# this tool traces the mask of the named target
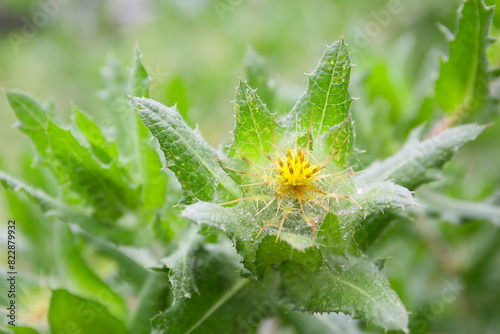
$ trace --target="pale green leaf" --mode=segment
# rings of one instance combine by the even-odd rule
[[[139,239],[136,231],[132,230],[127,230],[121,227],[116,226],[114,221],[95,216],[93,208],[85,207],[78,205],[67,203],[60,199],[53,197],[42,190],[30,186],[0,171],[0,180],[2,184],[16,192],[21,191],[27,194],[40,208],[43,213],[49,217],[55,217],[67,222],[76,223],[85,230],[106,238],[120,244],[133,244]]]
[[[240,197],[241,193],[239,187],[222,169],[216,159],[219,155],[203,139],[198,132],[189,128],[176,109],[166,107],[155,101],[149,99],[133,97],[132,102],[143,122],[157,139],[166,158],[170,163],[169,167],[182,184],[186,202],[192,202],[195,198],[206,201],[223,200]]]
[[[474,139],[484,130],[486,126],[474,124],[469,124],[448,129],[433,137],[421,141],[419,140],[420,130],[418,129],[413,132],[401,150],[392,156],[381,162],[373,164],[366,172],[359,174],[356,179],[363,181],[390,180],[411,190],[413,190],[420,185],[435,180],[443,165],[450,160],[453,155],[461,146]]]

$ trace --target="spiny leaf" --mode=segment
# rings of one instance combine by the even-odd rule
[[[282,276],[282,283],[292,303],[311,312],[340,312],[372,322],[376,325],[386,329],[407,331],[408,315],[401,301],[396,294],[390,287],[389,283],[375,265],[360,259],[346,259],[342,257],[332,256],[327,259],[327,265],[322,266],[318,269],[310,267],[302,263],[287,261],[281,266]]]
[[[342,312],[357,318],[367,320],[387,329],[406,330],[408,318],[405,308],[376,265],[358,258],[346,258],[342,256],[334,256],[317,247],[307,249],[303,252],[298,251],[285,242],[281,241],[276,242],[272,236],[265,236],[259,245],[257,261],[259,267],[259,271],[262,275],[270,266],[277,267],[281,273],[281,282],[285,295],[290,299],[286,301],[294,304],[296,308],[310,312]]]
[[[254,332],[261,319],[271,316],[276,312],[276,303],[280,300],[273,300],[272,289],[276,284],[265,284],[253,283],[249,280],[240,278],[238,260],[234,253],[229,253],[227,248],[216,245],[207,245],[206,249],[202,248],[197,252],[195,270],[195,282],[199,290],[199,294],[193,295],[192,298],[179,301],[164,312],[152,319],[152,333],[195,333],[206,334],[233,333],[243,330],[247,332]],[[248,318],[253,314],[252,319]]]
[[[242,256],[244,267],[256,274],[255,260],[258,244],[254,238],[258,233],[260,226],[251,213],[251,209],[249,209],[250,203],[242,203],[238,206],[229,208],[210,203],[203,202],[199,202],[188,206],[182,213],[182,216],[202,225],[206,225],[225,232],[233,242],[238,252]]]
[[[236,119],[236,125],[233,131],[234,136],[233,145],[230,150],[230,157],[241,157],[241,153],[253,162],[265,158],[263,152],[266,153],[273,149],[273,135],[276,131],[276,123],[273,115],[268,110],[266,106],[257,94],[256,90],[252,90],[246,82],[240,80],[235,99]]]
[[[127,178],[123,175],[124,171],[120,170],[114,162],[107,166],[103,166],[92,157],[88,150],[79,143],[68,130],[64,130],[53,123],[49,121],[47,129],[52,154],[58,159],[70,178],[72,187],[87,199],[97,209],[96,213],[108,215],[115,217],[122,216],[124,207],[133,208],[137,205],[137,190],[133,188],[128,182]]]
[[[51,333],[66,333],[69,328],[78,328],[82,333],[105,334],[124,334],[128,333],[123,323],[108,312],[103,305],[92,300],[82,298],[75,295],[71,294],[66,290],[62,289],[58,289],[53,291],[50,303],[48,317]],[[73,327],[68,327],[68,324],[73,324]]]
[[[109,312],[118,318],[124,320],[127,315],[127,309],[125,304],[121,297],[117,294],[92,271],[81,257],[79,251],[74,243],[72,234],[67,224],[62,222],[56,222],[55,227],[54,236],[56,260],[60,276],[68,290],[81,296],[89,298],[95,298],[107,308]]]
[[[476,138],[487,126],[472,124],[468,124],[448,129],[433,137],[422,141],[419,140],[421,129],[417,128],[410,136],[406,143],[400,151],[382,162],[373,164],[365,173],[359,174],[356,178],[361,181],[390,180],[411,190],[413,190],[422,184],[435,180],[436,176],[443,165],[450,160],[454,153],[462,146],[466,143]]]
[[[174,303],[175,303],[182,299],[191,298],[192,292],[199,293],[194,281],[194,254],[200,245],[202,240],[198,234],[198,228],[195,228],[186,233],[186,235],[182,236],[178,243],[177,248],[174,252],[161,261],[169,270],[169,279],[171,283],[174,296]]]
[[[222,169],[215,158],[219,155],[202,139],[199,133],[189,128],[178,112],[175,107],[168,108],[155,101],[149,99],[133,97],[132,102],[142,120],[159,142],[160,146],[166,157],[172,164],[168,166],[176,175],[183,186],[184,196],[183,202],[193,202],[195,198],[206,201],[223,200],[240,197],[241,193],[239,187]]]
[[[340,145],[346,140],[352,141],[352,123],[349,110],[353,99],[349,92],[349,86],[351,69],[352,65],[349,52],[343,38],[329,46],[323,55],[316,69],[309,76],[308,85],[305,92],[293,108],[288,118],[288,125],[295,124],[296,118],[300,128],[297,130],[304,132],[304,129],[312,128],[312,133],[314,137],[343,122],[347,122],[348,129],[339,139]],[[350,142],[342,148],[344,152],[350,152]],[[332,147],[333,152],[341,147],[340,146],[336,146]],[[311,124],[311,114],[312,116],[312,127]]]
[[[383,214],[387,211],[401,209],[416,204],[410,191],[402,187],[389,182],[375,182],[373,183],[363,184],[357,185],[357,191],[356,200],[361,207],[353,206],[349,209],[337,212],[336,215],[332,214],[328,214],[320,228],[318,235],[319,242],[322,243],[329,252],[340,255],[345,255],[346,253],[357,254],[358,250],[354,238],[356,231],[364,226],[367,222],[366,218],[372,215]]]
[[[489,80],[486,50],[491,41],[488,35],[494,10],[493,7],[487,7],[482,0],[466,0],[462,8],[458,31],[454,39],[450,44],[450,55],[447,62],[442,61],[440,74],[436,84],[436,99],[439,105],[448,113],[464,110],[477,109],[485,100],[488,94]]]

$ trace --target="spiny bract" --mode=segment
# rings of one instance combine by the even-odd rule
[[[275,149],[274,154],[268,154],[259,149],[261,153],[269,163],[264,166],[259,165],[240,152],[239,153],[245,162],[245,171],[227,167],[226,168],[242,175],[244,179],[242,187],[246,188],[250,196],[237,199],[223,204],[228,204],[246,201],[255,201],[258,208],[256,214],[262,218],[263,225],[259,233],[272,226],[278,226],[276,241],[285,225],[293,232],[298,232],[306,226],[312,229],[312,240],[314,241],[318,228],[326,214],[335,210],[334,206],[339,204],[339,199],[347,199],[359,206],[355,199],[350,195],[340,193],[341,186],[340,182],[345,178],[355,174],[349,169],[333,172],[331,170],[338,170],[338,166],[332,160],[341,150],[345,142],[330,156],[319,163],[309,148],[312,146],[311,135],[312,122],[308,131],[305,148],[298,146],[298,135],[296,130],[294,143],[292,148],[272,143]],[[332,198],[336,200],[331,204]]]

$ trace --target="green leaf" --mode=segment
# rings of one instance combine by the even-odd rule
[[[349,92],[350,77],[352,65],[348,49],[343,38],[329,46],[323,55],[316,69],[309,76],[307,89],[292,110],[288,118],[288,125],[295,124],[295,120],[297,119],[299,127],[298,131],[307,132],[307,129],[312,129],[312,134],[314,138],[335,126],[345,122],[348,127],[348,131],[342,132],[342,136],[338,138],[338,142],[341,144],[348,139],[348,143],[342,148],[342,154],[349,152],[353,135],[352,124],[349,110],[353,99]],[[341,145],[332,147],[332,153],[341,148]]]
[[[145,97],[149,97],[149,87],[151,79],[142,63],[142,55],[137,45],[134,51],[134,58],[132,66],[131,76],[129,81],[131,86],[130,89],[131,95],[136,96]]]
[[[233,145],[230,150],[230,157],[241,157],[241,153],[250,160],[255,161],[266,158],[262,152],[267,153],[271,150],[274,152],[273,141],[273,137],[276,133],[276,123],[273,115],[268,110],[266,106],[257,94],[256,90],[252,90],[246,82],[240,80],[235,99],[236,119],[236,124],[232,134],[234,134]]]
[[[214,204],[204,202],[200,202],[187,206],[182,213],[182,217],[189,219],[201,225],[206,225],[225,232],[229,238],[233,241],[237,251],[242,256],[244,267],[256,274],[255,260],[258,244],[254,238],[260,230],[260,226],[251,212],[250,203],[242,203],[235,207],[229,208]]]
[[[448,129],[433,137],[420,141],[420,137],[421,127],[414,130],[405,144],[400,151],[383,161],[378,163],[374,163],[366,172],[360,174],[355,178],[362,181],[391,180],[396,183],[409,189],[413,190],[422,184],[435,180],[440,170],[445,163],[450,160],[454,153],[462,146],[468,142],[475,139],[487,126],[473,124],[469,124]]]
[[[191,229],[182,236],[177,245],[177,249],[171,254],[161,261],[169,270],[169,279],[172,286],[172,291],[174,295],[174,303],[182,299],[191,298],[192,292],[198,293],[198,291],[194,281],[194,255],[198,247],[200,247],[201,239],[198,233],[198,228]]]
[[[53,290],[48,317],[50,328],[52,333],[70,333],[74,334],[79,333],[108,334],[124,334],[128,333],[123,323],[110,314],[103,305],[97,302],[79,297],[71,294],[67,291],[62,289]]]
[[[68,225],[58,221],[55,225],[54,234],[56,261],[60,277],[61,277],[69,291],[90,299],[95,299],[107,308],[110,313],[122,320],[126,319],[127,313],[127,309],[125,304],[121,297],[116,293],[105,283],[90,269],[82,258],[77,248],[74,243],[73,237]]]
[[[353,206],[347,210],[341,210],[335,214],[329,213],[325,218],[318,234],[318,242],[323,245],[328,252],[339,255],[354,254],[358,254],[358,248],[355,242],[355,234],[358,230],[363,228],[369,221],[366,217],[375,216],[379,214],[383,215],[388,211],[403,209],[406,207],[416,205],[415,201],[412,196],[411,192],[407,189],[389,182],[375,182],[373,183],[361,184],[357,186],[357,191],[356,200],[361,207]],[[389,215],[385,218],[390,219]]]
[[[114,160],[118,159],[118,151],[115,144],[107,140],[99,128],[94,122],[91,117],[86,114],[75,107],[73,107],[73,113],[75,122],[80,132],[84,135],[90,146],[90,149],[94,156],[98,158],[103,164],[109,164]]]
[[[342,257],[330,256],[327,260],[327,265],[322,266],[318,269],[310,267],[303,263],[291,262],[286,262],[281,266],[282,276],[282,282],[291,302],[299,308],[303,308],[311,312],[340,312],[369,321],[380,327],[391,330],[401,330],[407,332],[408,315],[400,299],[390,287],[389,283],[375,265],[360,259],[346,259]]]
[[[47,124],[50,117],[54,120],[52,106],[47,104],[42,104],[37,101],[28,95],[17,91],[7,91],[7,97],[10,105],[19,120],[17,124],[18,128],[30,137],[36,148],[40,154],[45,155],[47,149],[49,145],[48,139],[46,133]]]
[[[183,202],[193,202],[195,198],[206,201],[223,200],[237,198],[242,195],[238,185],[224,172],[216,160],[217,154],[203,139],[199,133],[189,128],[178,112],[175,107],[168,108],[155,101],[149,99],[133,97],[132,102],[140,117],[146,126],[158,140],[167,160],[171,162],[168,167],[173,171],[183,186],[184,196]]]
[[[282,277],[281,283],[285,294],[288,298],[287,302],[294,304],[296,308],[312,312],[342,312],[358,318],[370,321],[379,326],[389,329],[406,330],[408,318],[404,307],[394,291],[390,287],[386,279],[380,272],[376,265],[358,258],[351,258],[347,259],[343,256],[335,256],[330,254],[323,248],[313,247],[301,252],[282,241],[275,242],[275,238],[269,235],[260,242],[258,252],[257,261],[261,274],[270,266],[276,267],[277,263],[283,263],[278,267]],[[321,227],[328,222],[328,217]],[[335,215],[329,214],[334,219]]]
[[[164,312],[152,319],[152,333],[177,333],[224,334],[235,333],[239,331],[254,332],[262,319],[272,316],[276,311],[279,295],[276,290],[272,290],[277,285],[273,281],[266,284],[253,283],[249,280],[240,278],[237,254],[228,252],[230,248],[217,245],[207,245],[206,249],[200,248],[196,256],[197,260],[195,266],[195,282],[200,294],[195,294],[189,299],[185,299],[177,302]]]
[[[489,80],[486,50],[492,40],[488,35],[494,10],[494,7],[487,7],[482,0],[467,0],[463,5],[458,31],[454,39],[450,44],[450,54],[447,62],[441,61],[441,70],[436,85],[436,99],[439,105],[448,113],[466,110],[477,109],[486,99],[489,87]]]
[[[50,143],[50,148],[53,155],[58,159],[68,175],[71,182],[71,186],[93,205],[97,209],[96,213],[100,214],[104,213],[106,216],[117,217],[121,216],[124,210],[134,208],[137,204],[137,190],[132,188],[122,170],[118,168],[115,161],[108,166],[103,166],[93,158],[89,151],[78,142],[69,131],[61,128],[49,121],[47,131]]]

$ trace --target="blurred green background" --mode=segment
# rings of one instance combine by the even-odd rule
[[[307,77],[301,73],[312,71],[325,47],[344,34],[356,66],[352,73],[351,91],[358,99],[352,109],[357,135],[357,148],[367,151],[359,156],[359,169],[365,168],[372,160],[384,158],[399,150],[411,129],[420,124],[431,126],[444,116],[432,99],[440,56],[447,54],[449,45],[440,23],[454,32],[460,1],[454,0],[354,0],[350,1],[250,0],[125,0],[121,1],[75,0],[56,1],[2,0],[0,4],[0,87],[25,91],[43,101],[53,101],[57,115],[68,121],[72,103],[89,112],[101,125],[105,125],[103,96],[104,80],[111,80],[104,66],[115,61],[125,66],[131,62],[135,45],[140,47],[144,63],[153,79],[151,97],[167,105],[176,104],[192,126],[198,125],[203,134],[213,146],[227,144],[234,123],[232,102],[239,75],[247,77],[246,62],[261,61],[270,79],[268,103],[272,111],[283,113],[291,108],[304,89]],[[410,328],[416,333],[498,333],[500,326],[500,233],[488,220],[468,218],[466,224],[458,225],[446,215],[438,215],[396,224],[372,250],[372,257],[390,257],[384,271],[412,315]],[[500,140],[496,99],[492,98],[488,107],[462,120],[492,124],[478,140],[465,147],[445,169],[443,180],[430,187],[456,199],[497,203],[500,186]],[[23,175],[22,168],[33,156],[28,140],[14,128],[15,118],[4,94],[0,94],[0,156],[5,169],[15,176]],[[457,280],[465,287],[450,302],[443,302],[441,296],[445,288]],[[489,49],[490,66],[500,66],[500,44],[496,41]],[[496,37],[500,15],[496,13],[492,34]],[[39,270],[21,261],[20,265],[26,272]],[[3,222],[10,215],[2,206],[0,217]],[[499,90],[493,85],[492,96]]]
[[[389,10],[386,1],[279,1],[194,0],[160,1],[85,1],[69,0],[44,10],[43,4],[59,3],[55,1],[25,1],[4,0],[1,4],[0,85],[7,88],[17,88],[29,92],[41,100],[53,100],[59,115],[67,115],[71,101],[97,117],[100,111],[96,110],[97,88],[103,86],[101,68],[110,54],[123,64],[130,64],[134,44],[138,45],[143,53],[144,61],[153,79],[152,97],[162,102],[179,102],[187,110],[192,124],[199,124],[202,131],[211,143],[218,144],[227,140],[229,131],[232,127],[232,100],[239,73],[244,76],[244,60],[247,50],[251,46],[266,59],[266,65],[286,109],[302,93],[307,77],[301,73],[312,71],[326,44],[332,43],[345,33],[348,42],[352,47],[354,62],[360,67],[354,73],[354,79],[359,82],[377,62],[391,64],[391,79],[402,81],[391,83],[406,85],[408,90],[413,88],[413,80],[432,77],[432,69],[425,62],[430,51],[445,50],[446,40],[436,27],[437,22],[453,24],[459,1],[392,1],[397,4],[396,13],[387,18],[372,14]],[[2,141],[17,135],[10,126],[15,121],[3,94],[0,99]],[[184,100],[176,101],[170,94],[180,87],[185,94]],[[12,149],[4,153],[11,157],[20,145],[17,138]],[[37,19],[46,24],[25,29],[26,22],[35,23]],[[40,20],[39,11],[49,12],[49,20]],[[354,83],[353,92],[360,98]],[[29,37],[24,37],[23,28],[28,32]]]

